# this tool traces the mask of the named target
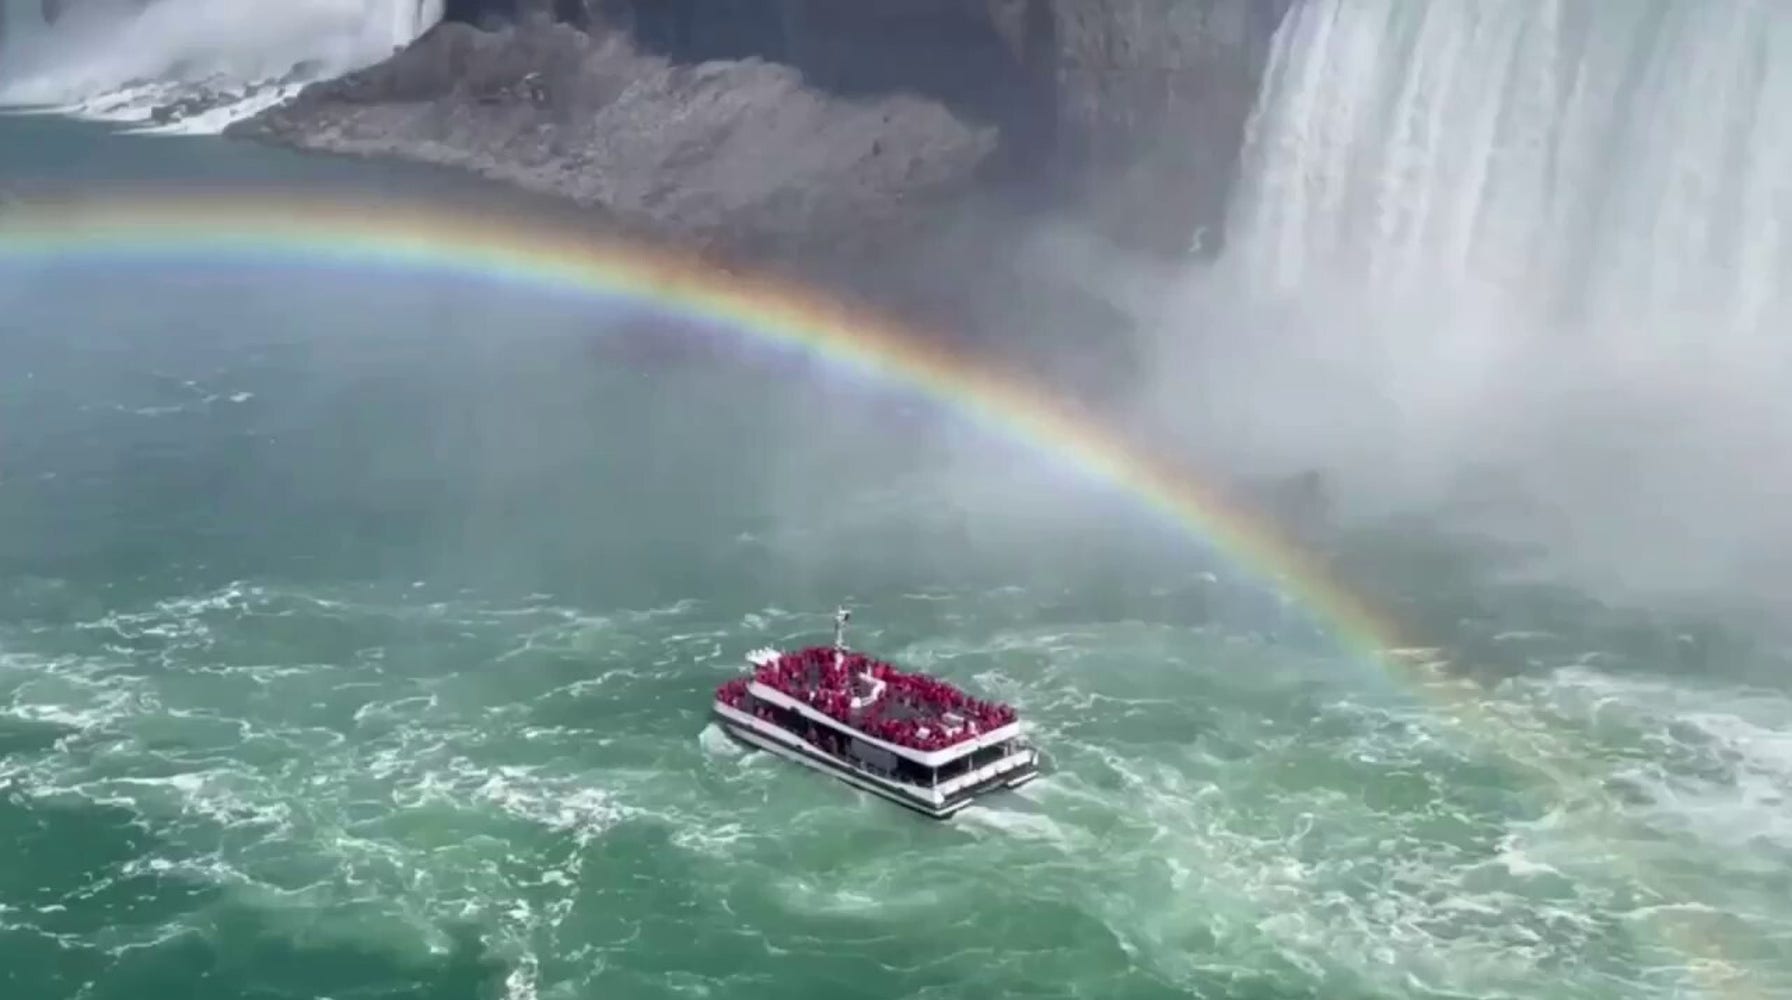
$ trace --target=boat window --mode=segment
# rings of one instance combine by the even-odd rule
[[[994,764],[1012,752],[1012,746],[1006,742],[981,748],[938,768],[938,781],[942,783],[960,778],[974,770]]]
[[[937,769],[939,782],[944,783],[957,779],[967,773],[969,769],[967,758],[959,758],[942,765]]]
[[[898,756],[889,751],[854,738],[850,745],[852,755],[861,761],[883,771],[894,772],[898,770]]]
[[[871,772],[919,785],[949,782],[1001,759],[1014,749],[1007,742],[979,749],[935,769],[856,738],[831,726],[824,725],[799,712],[749,697],[739,707],[750,714],[764,716],[769,721],[803,738],[815,748],[827,753],[849,758]]]
[[[897,775],[902,780],[917,784],[929,784],[932,780],[932,769],[906,758],[898,758]]]

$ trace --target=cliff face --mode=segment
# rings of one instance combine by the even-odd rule
[[[55,25],[69,9],[81,5],[83,0],[38,0],[39,17],[45,25]],[[152,0],[108,0],[113,7],[123,7],[128,10],[140,9]],[[0,18],[3,18],[4,10],[0,9]],[[1,9],[5,5],[0,4]]]
[[[1275,31],[1295,0],[1052,0],[1059,145],[1058,153],[1100,219],[1130,242],[1170,252],[1185,249],[1195,238],[1215,248],[1244,135]]]
[[[489,27],[532,20],[558,20],[596,31],[609,26],[631,35],[644,50],[680,63],[757,58],[797,68],[806,84],[831,94],[853,96],[907,93],[937,101],[963,120],[1000,129],[999,177],[1060,201],[1074,200],[1110,235],[1137,247],[1180,253],[1197,237],[1214,246],[1243,135],[1274,32],[1294,0],[852,0],[450,0],[448,18]]]
[[[1039,126],[1053,114],[1040,88],[992,20],[984,0],[678,0],[522,0],[526,10],[582,19],[585,24],[612,24],[631,35],[643,49],[680,63],[757,58],[795,68],[809,87],[840,97],[874,97],[902,93],[938,102],[966,121],[1001,126],[1005,149],[1035,148]]]
[[[901,94],[850,102],[808,88],[792,68],[756,60],[679,65],[641,52],[623,32],[523,19],[495,32],[449,23],[381,65],[307,90],[295,101],[241,125],[237,131],[333,152],[402,157],[459,167],[532,190],[576,200],[627,226],[694,244],[773,254],[798,253],[803,245],[837,246],[862,234],[891,234],[907,223],[905,208],[947,196],[964,184],[997,145],[994,129],[966,124],[936,103]]]

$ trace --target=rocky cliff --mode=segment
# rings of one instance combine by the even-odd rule
[[[1202,230],[1213,247],[1244,132],[1274,32],[1294,0],[854,0],[498,0],[497,7],[624,25],[649,48],[681,61],[759,57],[798,68],[808,83],[829,92],[847,94],[908,92],[938,100],[965,119],[998,126],[1001,138],[1000,178],[1078,205],[1110,235],[1138,247],[1181,253]],[[492,0],[461,0],[461,7],[500,17]]]
[[[304,91],[296,101],[245,124],[237,130],[310,148],[411,158],[460,167],[539,192],[569,197],[623,224],[689,243],[783,255],[799,253],[804,245],[837,246],[861,233],[892,231],[909,221],[908,203],[942,198],[963,185],[997,146],[996,130],[963,122],[937,103],[898,93],[860,101],[835,98],[807,86],[793,68],[756,59],[682,64],[642,52],[626,33],[542,19],[485,31],[463,23],[448,23],[381,65]]]
[[[447,0],[447,23],[388,64],[313,91],[242,130],[315,148],[413,157],[452,164],[664,226],[679,237],[792,241],[805,231],[829,247],[842,235],[974,187],[1022,192],[1079,210],[1091,223],[1128,246],[1180,253],[1204,233],[1212,247],[1271,37],[1291,0],[668,0]]]
[[[55,25],[69,9],[82,4],[82,0],[38,0],[37,4],[40,20],[47,25]],[[139,10],[153,0],[105,0],[111,7],[129,10]],[[0,4],[0,14],[4,13],[4,4]],[[89,6],[94,0],[87,0]]]

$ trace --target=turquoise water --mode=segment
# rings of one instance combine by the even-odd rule
[[[0,266],[0,845],[0,995],[27,998],[958,998],[1767,997],[1792,986],[1792,702],[1777,688],[1738,682],[1749,637],[1690,629],[1542,587],[1494,587],[1471,555],[1393,530],[1334,539],[1364,582],[1485,681],[1424,691],[1332,651],[1290,610],[1127,502],[904,399],[744,349],[725,364],[647,365],[607,346],[633,318],[420,276],[35,264]],[[1052,758],[1050,776],[941,825],[727,743],[705,723],[709,693],[755,645],[819,639],[837,599],[858,608],[857,643],[1018,705]],[[0,177],[103,185],[164,180],[416,192],[424,175],[216,142],[119,139],[63,122],[0,119]]]

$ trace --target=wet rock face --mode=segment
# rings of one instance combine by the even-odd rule
[[[453,0],[449,18],[488,27],[528,21],[557,21],[596,31],[626,32],[645,50],[680,63],[758,58],[795,67],[809,86],[846,96],[909,93],[937,100],[961,118],[999,128],[1003,179],[1076,199],[1112,235],[1131,245],[1178,253],[1199,237],[1212,250],[1273,33],[1295,0],[852,0]]]
[[[965,189],[995,148],[994,130],[962,121],[938,103],[902,94],[852,101],[810,89],[792,68],[754,60],[681,65],[641,52],[622,32],[584,32],[565,23],[525,20],[497,32],[447,24],[383,65],[308,89],[294,102],[239,126],[238,131],[322,150],[410,158],[451,165],[588,205],[625,224],[696,245],[790,253],[864,239],[891,238],[919,208]]]
[[[491,30],[526,22],[564,22],[582,28],[600,21],[616,22],[619,17],[627,14],[627,7],[633,6],[631,0],[446,0],[443,20],[453,23],[464,23]]]
[[[1207,249],[1214,250],[1243,140],[1275,32],[1294,0],[1054,0],[1060,152],[1115,229],[1133,233],[1134,241],[1174,253],[1205,230]]]
[[[85,6],[90,8],[97,6],[128,11],[139,10],[155,0],[39,0],[38,7],[42,22],[47,25],[54,25],[72,9]],[[0,8],[0,19],[4,18],[4,10]]]
[[[592,30],[616,29],[628,33],[644,51],[684,64],[757,58],[797,68],[806,83],[828,93],[848,96],[908,93],[941,101],[957,114],[987,123],[1005,123],[1027,103],[1036,88],[1024,77],[1014,51],[990,17],[991,5],[1011,4],[1013,0],[715,0],[459,0],[448,9],[448,19],[488,28],[517,23],[554,21]]]

